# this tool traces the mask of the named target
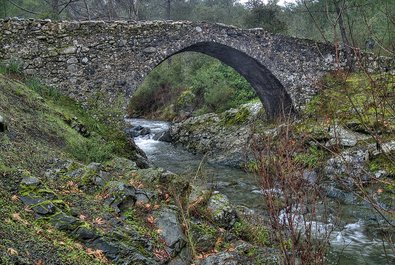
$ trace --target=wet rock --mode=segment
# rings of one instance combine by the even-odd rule
[[[76,238],[83,241],[95,239],[99,236],[95,231],[87,227],[81,226],[74,231],[73,231],[72,235]]]
[[[251,264],[246,257],[241,256],[240,254],[234,251],[233,252],[227,251],[225,252],[221,252],[210,256],[201,260],[196,264],[201,265],[238,265]]]
[[[52,217],[50,221],[55,228],[65,231],[70,232],[74,230],[80,225],[81,225],[81,221],[78,218],[74,217],[62,212],[61,212],[53,216]]]
[[[167,246],[167,250],[170,255],[174,256],[180,252],[186,245],[186,239],[183,233],[182,227],[178,219],[178,215],[176,210],[167,207],[163,208],[155,214],[156,222],[156,226],[158,227],[161,236],[165,242]]]
[[[24,196],[20,196],[20,199],[25,205],[30,207],[36,214],[41,215],[47,215],[55,213],[56,209],[55,205],[52,202],[39,197],[35,197],[34,195],[26,195]]]
[[[105,203],[110,206],[118,213],[120,213],[126,209],[134,206],[137,200],[136,195],[136,191],[134,187],[127,185],[126,186],[123,182],[117,181],[110,181],[107,185],[107,192],[109,193],[109,197],[105,200]]]
[[[356,203],[356,199],[352,192],[346,192],[340,189],[336,188],[332,186],[328,186],[330,187],[325,187],[324,189],[327,197],[338,201],[339,202],[343,204],[352,204]]]
[[[21,184],[28,186],[38,186],[42,183],[41,182],[38,178],[30,176],[31,177],[26,177],[22,179]]]
[[[213,192],[213,193],[207,204],[207,210],[209,214],[210,214],[212,219],[222,227],[229,229],[234,225],[238,218],[235,210],[232,206],[228,198],[224,195],[218,192]]]
[[[172,142],[172,138],[170,132],[170,130],[167,130],[167,131],[154,135],[153,139],[156,140],[164,142]]]
[[[130,137],[133,138],[141,136],[144,136],[150,134],[151,132],[150,128],[147,128],[140,125],[134,127],[125,129],[125,133]]]
[[[370,179],[370,177],[368,174],[368,170],[365,169],[365,165],[369,158],[369,153],[366,148],[357,150],[345,151],[330,159],[326,163],[324,170],[324,174],[331,179],[336,180],[341,180],[342,184],[347,187],[352,188],[355,181],[366,181]]]
[[[151,133],[151,130],[148,128],[144,128],[140,131],[140,135],[143,136],[147,135]]]

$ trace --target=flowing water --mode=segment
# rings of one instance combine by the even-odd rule
[[[252,174],[248,174],[241,170],[228,167],[204,163],[204,157],[197,155],[191,153],[179,146],[175,146],[170,143],[154,140],[155,136],[162,134],[169,129],[170,124],[166,122],[140,119],[131,119],[126,121],[134,126],[139,125],[150,129],[151,133],[148,135],[136,137],[135,142],[147,155],[148,159],[155,165],[178,174],[187,174],[194,178],[200,178],[204,176],[204,181],[222,193],[227,195],[230,200],[235,204],[245,206],[259,212],[263,212],[264,207],[262,197],[262,191],[259,187],[259,182]],[[340,216],[340,221],[335,225],[331,223],[327,224],[316,222],[313,225],[324,231],[329,229],[333,230],[330,236],[332,249],[329,264],[339,264],[344,265],[365,264],[369,265],[384,264],[395,264],[395,256],[386,256],[383,250],[383,241],[375,238],[375,235],[367,232],[367,223],[361,220],[365,217],[373,214],[367,205],[342,205],[336,211]]]

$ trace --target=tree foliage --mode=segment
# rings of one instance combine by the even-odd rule
[[[174,118],[178,111],[183,111],[203,113],[209,111],[220,112],[232,107],[236,107],[241,104],[247,102],[255,97],[255,92],[244,78],[231,68],[225,65],[219,61],[208,56],[195,53],[183,53],[174,56],[157,67],[150,73],[142,85],[132,98],[129,107],[129,114],[133,116],[161,116],[165,109],[171,113],[158,118]],[[193,101],[189,101],[190,97]]]

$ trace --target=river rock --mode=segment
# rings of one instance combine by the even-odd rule
[[[220,193],[215,191],[210,198],[207,205],[207,210],[211,217],[219,226],[229,229],[234,225],[238,218],[237,214],[226,195]]]
[[[356,201],[356,199],[352,192],[346,192],[342,190],[332,186],[328,186],[330,187],[325,187],[324,189],[327,197],[335,200],[343,204],[354,204]]]
[[[172,142],[172,138],[170,132],[170,130],[168,130],[159,134],[157,134],[152,138],[155,140],[161,141],[164,142]]]
[[[253,154],[248,149],[253,131],[249,124],[252,121],[257,121],[259,110],[263,109],[260,103],[245,104],[238,108],[228,110],[220,114],[210,113],[195,117],[191,117],[181,122],[172,124],[170,132],[173,142],[181,144],[194,153],[198,153],[205,154],[209,162],[234,167],[242,167],[244,163],[253,158]]]
[[[133,126],[135,127],[125,129],[125,133],[130,137],[135,138],[135,137],[144,136],[150,134],[151,132],[150,128],[147,128],[140,125],[136,126]]]
[[[336,156],[329,159],[326,163],[324,170],[324,174],[331,179],[335,180],[342,179],[342,184],[351,188],[355,181],[366,181],[370,179],[368,170],[366,170],[365,165],[369,158],[369,152],[367,148],[363,148],[365,149],[360,149],[342,152]]]

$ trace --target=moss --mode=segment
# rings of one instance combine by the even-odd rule
[[[244,107],[239,108],[236,112],[230,111],[224,111],[226,112],[222,113],[221,122],[226,126],[230,126],[239,125],[244,123],[247,121],[251,114],[248,108]]]
[[[385,170],[389,175],[394,176],[395,176],[395,153],[390,153],[392,154],[381,154],[375,157],[370,161],[368,166],[371,171]]]
[[[243,220],[236,222],[232,230],[233,233],[242,239],[243,239],[251,243],[263,246],[268,245],[270,244],[269,235],[269,230],[265,227],[258,225],[251,224],[244,220]]]
[[[180,110],[191,107],[196,97],[194,93],[193,93],[191,89],[187,89],[181,93],[177,99],[176,104],[175,106],[176,110]]]
[[[306,152],[296,154],[294,158],[296,162],[297,162],[303,165],[304,167],[309,168],[316,168],[326,161],[326,160],[329,156],[329,153],[321,149],[320,149],[316,146],[310,146],[306,151]]]
[[[33,220],[31,215],[21,211],[22,206],[18,203],[13,202],[9,199],[11,195],[0,188],[0,216],[4,218],[0,224],[0,229],[1,233],[0,240],[0,264],[27,264],[43,262],[50,264],[79,264],[83,265],[94,264],[104,264],[86,253],[83,248],[79,244],[64,233],[50,228],[44,223],[38,223]],[[12,249],[14,252],[9,251]]]
[[[315,129],[323,128],[322,133],[330,125],[335,123],[340,125],[344,125],[357,122],[363,125],[369,131],[379,134],[392,134],[395,129],[394,111],[392,106],[394,89],[393,78],[387,74],[378,74],[367,76],[361,72],[348,75],[336,74],[329,74],[325,76],[322,85],[324,89],[307,104],[304,111],[305,117],[302,129],[308,130],[313,127],[313,134]]]

